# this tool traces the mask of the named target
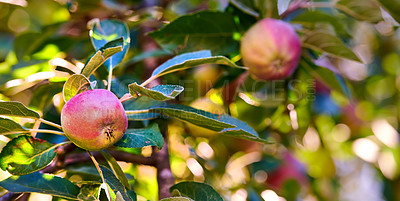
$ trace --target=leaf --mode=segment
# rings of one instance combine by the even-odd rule
[[[129,184],[128,179],[127,179],[125,174],[115,159],[115,158],[110,155],[107,151],[103,150],[102,149],[101,153],[108,163],[114,173],[124,186],[129,190],[131,189]]]
[[[232,4],[233,5],[239,9],[243,12],[250,15],[255,17],[258,18],[260,17],[260,15],[256,10],[256,8],[254,4],[254,1],[244,0],[230,0],[230,1]]]
[[[170,192],[177,190],[183,195],[192,199],[195,200],[220,201],[224,201],[223,199],[210,185],[203,183],[187,181],[186,182],[182,182],[174,185],[170,188]]]
[[[195,201],[191,199],[189,199],[191,198],[181,197],[169,197],[171,198],[166,198],[159,201]]]
[[[132,99],[123,103],[125,111],[132,110],[145,110],[150,108],[153,107],[159,106],[166,105],[166,103],[161,101],[157,101],[146,96],[141,96],[136,99]],[[158,118],[161,114],[150,112],[146,112],[148,113],[143,113],[127,114],[128,120],[146,120]]]
[[[400,23],[400,1],[396,0],[378,0],[386,9],[396,21]]]
[[[333,90],[334,90],[347,97],[350,98],[349,90],[347,86],[346,85],[341,83],[336,74],[327,68],[318,66],[313,63],[310,61],[303,59],[300,62],[301,66],[315,78],[321,82],[322,82],[328,86]]]
[[[77,197],[79,200],[90,201],[96,201],[98,196],[98,192],[99,190],[100,184],[83,184],[80,190],[80,192],[77,196]]]
[[[40,117],[40,115],[36,112],[27,108],[26,106],[19,102],[15,101],[8,101],[6,102],[0,101],[0,115],[13,116],[23,117],[30,118],[39,119]]]
[[[17,131],[27,131],[26,129],[21,126],[21,125],[10,119],[8,119],[0,117],[0,134],[4,134],[11,133]]]
[[[18,137],[13,139],[5,145],[0,154],[0,165],[1,169],[6,170],[12,174],[17,175],[25,175],[39,170],[45,167],[53,160],[56,155],[55,148],[52,144],[46,141],[34,138],[28,135],[22,135]]]
[[[122,196],[125,201],[133,201],[131,197],[128,195],[126,190],[124,186],[119,180],[113,173],[111,170],[104,166],[100,165],[102,172],[106,181],[104,181],[108,184],[115,194],[119,194],[117,193],[120,192]]]
[[[158,101],[165,101],[174,99],[177,96],[185,89],[181,86],[177,85],[157,85],[150,89],[148,89],[139,85],[135,82],[135,83],[129,85],[129,89],[130,93],[133,97],[137,97],[141,95],[144,95]]]
[[[7,179],[0,182],[0,186],[11,192],[17,193],[26,192],[33,192],[53,195],[62,197],[70,199],[76,199],[80,191],[78,186],[72,183],[68,180],[57,176],[35,172],[31,174],[27,175],[19,176],[12,176]]]
[[[376,23],[382,20],[383,20],[381,11],[379,3],[375,0],[340,0],[335,4],[338,9],[351,16],[358,20],[367,21],[374,23]]]
[[[122,51],[115,54],[108,60],[103,63],[108,69],[113,68],[121,62],[125,56],[129,48],[130,44],[130,33],[128,27],[124,22],[117,20],[111,19],[107,19],[109,20],[95,21],[92,28],[90,31],[90,34],[92,43],[96,50],[98,50],[102,47],[107,43],[118,38],[123,38],[123,42]]]
[[[61,93],[59,92],[63,90],[63,86],[65,83],[65,81],[62,81],[58,82],[49,82],[45,84],[35,87],[32,98],[29,104],[30,107],[37,108],[37,110],[43,110],[43,108],[51,104],[52,104],[53,98],[56,94]]]
[[[207,11],[202,11],[196,13],[182,16],[176,19],[162,28],[149,34],[149,35],[155,39],[158,44],[164,49],[171,52],[173,51],[186,52],[208,49],[212,51],[215,54],[221,55],[228,54],[236,50],[239,45],[238,41],[234,39],[234,35],[237,31],[233,16],[227,13]]]
[[[303,41],[303,46],[312,49],[328,53],[334,56],[336,56],[348,59],[359,62],[361,62],[361,60],[355,55],[353,51],[344,44],[342,40],[335,36],[322,30],[315,30],[305,35],[305,37]]]
[[[267,143],[267,141],[259,137],[258,133],[246,123],[230,116],[225,114],[215,114],[193,108],[188,106],[182,105],[165,105],[167,106],[155,107],[148,110],[151,112],[159,113],[164,115],[185,121],[196,125],[202,127],[219,132],[226,135],[260,142]]]
[[[143,60],[149,58],[154,57],[167,56],[171,55],[171,53],[165,50],[157,49],[156,50],[152,50],[143,52],[138,54],[130,59],[123,64],[127,66]]]
[[[123,50],[124,41],[123,38],[119,38],[114,40],[107,43],[102,47],[94,54],[91,56],[85,65],[81,72],[81,74],[87,77],[88,77],[98,68],[109,58],[113,55]]]
[[[302,13],[298,15],[293,18],[292,22],[297,23],[306,24],[327,23],[331,24],[337,33],[346,36],[350,37],[351,36],[346,29],[346,28],[343,23],[342,24],[339,20],[338,22],[339,16],[334,15],[330,14],[317,10],[306,10],[308,11]]]
[[[129,196],[133,201],[137,201],[137,195],[135,191],[131,190],[130,190],[127,192]]]
[[[66,102],[72,98],[74,96],[85,91],[92,89],[89,79],[84,76],[85,75],[78,74],[74,74],[68,78],[63,87],[63,95],[65,102]]]
[[[116,146],[128,148],[140,148],[148,146],[157,146],[161,150],[164,145],[164,139],[161,133],[157,124],[155,123],[154,123],[149,126],[145,128],[137,129],[128,129],[125,133],[121,140],[114,144]]]
[[[223,56],[212,56],[211,52],[208,50],[204,50],[202,51],[201,51],[186,53],[179,55],[178,55],[167,61],[158,67],[153,71],[152,76],[158,76],[185,69],[193,67],[204,64],[212,63],[217,64],[227,65],[231,67],[240,68],[246,69],[246,68],[238,66],[231,61],[227,58]]]

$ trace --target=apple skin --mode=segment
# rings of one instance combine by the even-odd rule
[[[62,128],[66,136],[75,144],[79,147],[92,151],[101,150],[111,146],[122,138],[128,126],[128,120],[123,107],[118,98],[110,91],[103,89],[94,89],[76,95],[69,100],[64,106],[61,113],[61,122]]]
[[[261,20],[251,27],[244,35],[241,40],[241,54],[244,65],[248,67],[251,75],[254,79],[266,81],[273,80],[284,79],[290,76],[296,68],[300,58],[301,48],[301,42],[294,28],[288,23],[281,20],[266,18]]]

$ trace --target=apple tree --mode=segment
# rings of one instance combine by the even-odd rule
[[[398,28],[400,20],[400,3],[396,0],[174,0],[55,0],[22,0],[0,2],[0,94],[0,200],[154,200],[173,201],[316,200],[399,200],[400,196],[397,189],[400,184],[399,126],[400,112],[400,36]]]

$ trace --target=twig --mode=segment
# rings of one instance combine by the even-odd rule
[[[110,66],[109,70],[108,81],[107,90],[109,90],[110,92],[111,88],[112,75],[113,67],[111,66],[112,64],[112,57],[108,58],[110,59]]]
[[[156,159],[151,157],[144,157],[142,156],[119,151],[109,150],[109,152],[117,161],[121,161],[138,164],[153,166],[155,166],[156,162]],[[74,164],[87,162],[91,161],[90,157],[85,153],[79,153],[77,154],[71,154],[66,156],[65,161],[65,166],[71,165]],[[100,160],[104,160],[103,156],[98,152],[93,152],[93,156],[94,156]]]
[[[157,148],[155,147],[154,146],[153,153],[153,158],[154,156],[157,162],[155,168],[156,166],[157,172],[157,178],[159,189],[159,199],[161,199],[166,198],[171,196],[170,191],[169,192],[170,187],[174,185],[174,177],[171,170],[170,164],[170,160],[168,148],[168,140],[166,134],[164,137],[164,141],[165,143],[163,148],[157,153],[155,149]]]
[[[40,171],[42,173],[53,173],[65,168],[66,164],[65,163],[66,155],[74,150],[76,147],[77,146],[72,143],[64,145],[63,145],[57,148],[56,151],[57,154],[56,157],[50,165]]]
[[[142,110],[128,110],[124,112],[127,114],[137,114],[146,113],[150,112],[149,109],[146,109]]]
[[[31,133],[37,132],[42,133],[48,133],[55,134],[63,136],[65,136],[65,134],[63,132],[51,130],[41,129],[28,129],[30,130],[18,131],[13,131],[5,133],[0,134],[3,135],[9,135],[14,134]]]
[[[120,98],[120,102],[122,103],[131,99],[134,98],[131,94],[127,93],[128,94],[124,94],[124,96]]]
[[[44,120],[46,119],[39,118],[38,120],[41,122],[57,128],[61,130],[62,129],[61,125],[59,125],[50,121]]]

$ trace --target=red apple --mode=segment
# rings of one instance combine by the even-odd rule
[[[302,186],[308,186],[309,182],[306,176],[306,170],[304,165],[288,152],[285,152],[283,156],[283,163],[274,170],[268,173],[267,182],[268,186],[277,191],[280,191],[285,183],[286,182],[290,180],[295,180]]]
[[[284,79],[291,75],[296,68],[299,61],[301,50],[301,42],[294,28],[288,23],[281,20],[266,18],[253,25],[244,35],[241,41],[241,53],[244,65],[248,67],[250,73],[254,79],[267,81],[270,80]]]
[[[65,134],[73,143],[82,148],[88,150],[100,150],[111,146],[119,140],[121,139],[127,129],[128,121],[124,108],[118,98],[110,91],[102,89],[94,89],[79,94],[71,98],[64,106],[61,113],[61,120],[62,128]]]

